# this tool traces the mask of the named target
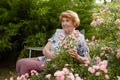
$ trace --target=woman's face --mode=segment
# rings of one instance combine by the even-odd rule
[[[67,18],[62,18],[61,25],[66,34],[71,34],[75,28],[71,19]]]

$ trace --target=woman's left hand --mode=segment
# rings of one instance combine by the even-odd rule
[[[78,59],[79,56],[76,49],[70,49],[67,51],[70,55],[70,56],[74,58],[74,59]]]

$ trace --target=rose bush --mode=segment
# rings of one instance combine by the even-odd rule
[[[120,5],[117,3],[113,3],[115,2],[104,5],[99,5],[99,8],[96,8],[95,12],[92,16],[93,20],[90,25],[93,27],[94,33],[93,31],[94,35],[90,38],[92,39],[86,39],[88,45],[90,50],[91,61],[90,62],[86,62],[86,64],[81,64],[73,59],[74,58],[71,58],[69,54],[67,54],[66,50],[69,48],[76,48],[73,46],[75,46],[77,42],[74,39],[76,35],[75,34],[70,36],[67,38],[65,40],[62,45],[61,44],[58,48],[61,53],[61,54],[57,56],[58,57],[51,60],[48,60],[45,69],[39,74],[35,73],[35,76],[33,76],[29,79],[32,80],[120,80],[120,14]],[[65,35],[61,35],[60,38],[64,40]]]

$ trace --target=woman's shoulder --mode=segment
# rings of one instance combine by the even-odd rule
[[[64,33],[64,30],[62,29],[56,29],[56,33],[55,31],[56,34]]]
[[[64,32],[63,29],[56,29],[56,32]]]
[[[80,30],[76,30],[77,32],[78,34],[79,32],[79,36],[78,39],[83,40],[84,40],[84,37],[85,39],[83,32],[82,34]]]

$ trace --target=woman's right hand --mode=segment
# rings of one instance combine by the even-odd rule
[[[46,56],[48,58],[54,58],[59,54],[51,52],[50,49],[52,48],[50,48],[52,43],[50,42],[48,42],[45,46],[42,51],[43,51],[44,56]]]
[[[54,53],[51,53],[51,56],[49,57],[53,58],[57,57],[58,54]]]

